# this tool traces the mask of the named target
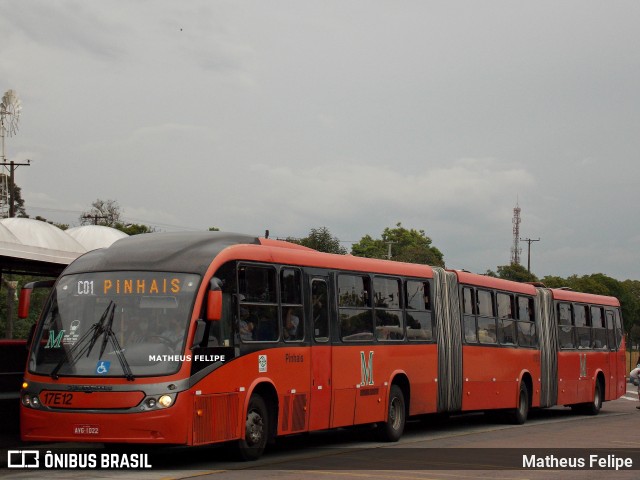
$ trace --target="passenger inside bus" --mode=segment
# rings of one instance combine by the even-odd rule
[[[271,309],[267,309],[261,313],[256,327],[256,340],[261,341],[274,341],[278,339],[278,334],[276,324],[276,320],[275,316],[270,315],[273,313],[269,310]]]
[[[167,323],[164,330],[160,333],[160,337],[166,338],[170,340],[175,344],[181,341],[183,337],[183,329],[176,317],[172,316],[168,318]]]
[[[241,340],[245,341],[249,341],[254,340],[255,323],[252,321],[249,310],[247,308],[241,307],[240,309],[239,332]]]
[[[314,281],[312,284],[312,312],[314,328],[314,337],[319,341],[324,341],[328,340],[328,312],[326,308],[327,300],[327,288],[326,283],[319,281]]]
[[[285,340],[297,340],[299,335],[298,330],[299,330],[300,320],[295,311],[294,307],[287,307],[286,310],[285,316],[283,320],[284,328],[284,336]]]

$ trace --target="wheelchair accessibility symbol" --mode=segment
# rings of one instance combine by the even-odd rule
[[[99,361],[96,367],[96,374],[102,375],[107,374],[110,368],[110,361]]]

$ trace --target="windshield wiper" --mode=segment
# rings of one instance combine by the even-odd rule
[[[114,349],[125,376],[127,380],[132,381],[135,379],[121,347],[114,332],[113,332],[112,328],[115,312],[115,304],[113,304],[109,318],[104,329],[104,334],[99,357],[101,360],[108,342],[110,341]]]
[[[71,367],[85,354],[88,357],[96,343],[102,334],[103,338],[99,360],[102,356],[109,340],[114,347],[116,354],[127,380],[133,381],[134,377],[127,361],[122,351],[112,328],[116,305],[112,300],[110,302],[98,321],[72,346],[67,355],[64,356],[49,375],[55,380],[59,379],[58,372],[68,360]]]
[[[68,352],[59,362],[49,375],[55,380],[59,379],[57,373],[68,360],[70,365],[72,367],[85,352],[90,352],[98,338],[103,331],[103,325],[107,318],[113,304],[112,300],[103,313],[99,321],[92,325],[88,331],[74,344]],[[89,340],[88,344],[84,343]]]

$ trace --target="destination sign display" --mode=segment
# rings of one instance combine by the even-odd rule
[[[145,296],[164,295],[175,295],[194,290],[196,286],[196,276],[184,274],[149,272],[105,272],[98,274],[75,275],[62,280],[59,288],[66,294],[85,296],[116,296],[141,295]]]

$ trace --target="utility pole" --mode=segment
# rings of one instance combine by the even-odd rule
[[[98,219],[108,219],[108,217],[107,216],[95,214],[96,215],[83,215],[83,217],[81,218],[88,219],[93,219],[94,223],[94,225],[98,225]]]
[[[10,174],[9,177],[9,218],[13,218],[15,215],[15,169],[19,166],[30,166],[30,161],[28,158],[25,163],[17,163],[13,161],[8,162],[4,161],[0,164],[2,166],[9,167]]]
[[[531,270],[530,268],[531,252],[531,243],[534,242],[540,241],[540,238],[535,239],[531,239],[527,238],[528,239],[521,239],[523,238],[519,239],[524,242],[527,242],[528,246],[528,270],[529,274]]]

